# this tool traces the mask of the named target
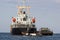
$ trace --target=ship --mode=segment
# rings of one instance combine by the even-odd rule
[[[41,36],[42,35],[53,35],[53,31],[52,31],[48,28],[44,28],[44,27],[40,29]]]
[[[50,31],[44,32],[49,29],[44,28],[41,28],[41,31],[37,31],[36,24],[35,26],[36,19],[33,15],[33,17],[30,16],[30,8],[32,8],[28,5],[29,6],[24,5],[25,4],[25,0],[23,0],[23,5],[24,6],[20,6],[16,7],[18,8],[17,16],[16,17],[12,17],[12,22],[10,26],[10,31],[12,35],[34,35],[32,36],[41,35],[47,35],[47,34],[51,35],[53,33]],[[43,29],[44,29],[44,30],[43,31]],[[46,29],[46,30],[45,31],[45,29]]]
[[[35,34],[37,30],[35,26],[35,17],[30,17],[29,13],[30,14],[29,12],[30,6],[26,6],[22,5],[24,6],[18,6],[18,10],[17,17],[12,17],[12,23],[10,28],[12,28],[10,30],[11,34],[15,35],[37,35]],[[24,1],[26,0],[22,0]],[[33,33],[34,34],[32,34],[32,33]]]

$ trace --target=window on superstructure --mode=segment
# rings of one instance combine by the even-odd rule
[[[25,10],[23,13],[24,14],[26,14]]]
[[[23,18],[23,21],[26,21],[26,18]]]
[[[17,19],[18,21],[18,18]]]
[[[18,24],[18,21],[17,22]]]
[[[22,17],[21,20],[22,22]]]

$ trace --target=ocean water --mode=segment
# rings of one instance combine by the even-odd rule
[[[9,33],[0,33],[0,40],[60,40],[60,34],[55,34],[52,36],[24,36],[16,35],[12,35]]]

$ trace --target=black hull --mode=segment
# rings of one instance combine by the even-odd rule
[[[14,35],[25,35],[27,33],[36,33],[36,28],[29,28],[29,30],[26,29],[28,28],[12,28],[11,34]]]
[[[43,35],[53,35],[53,33],[40,33]]]
[[[36,28],[29,28],[28,33],[36,33],[37,32]]]
[[[23,35],[22,32],[27,32],[27,28],[12,28],[11,34],[12,33],[14,35]]]

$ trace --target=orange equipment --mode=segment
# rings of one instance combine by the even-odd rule
[[[35,18],[32,18],[32,23],[35,23]]]
[[[12,21],[15,22],[16,20],[16,18],[12,17]]]

